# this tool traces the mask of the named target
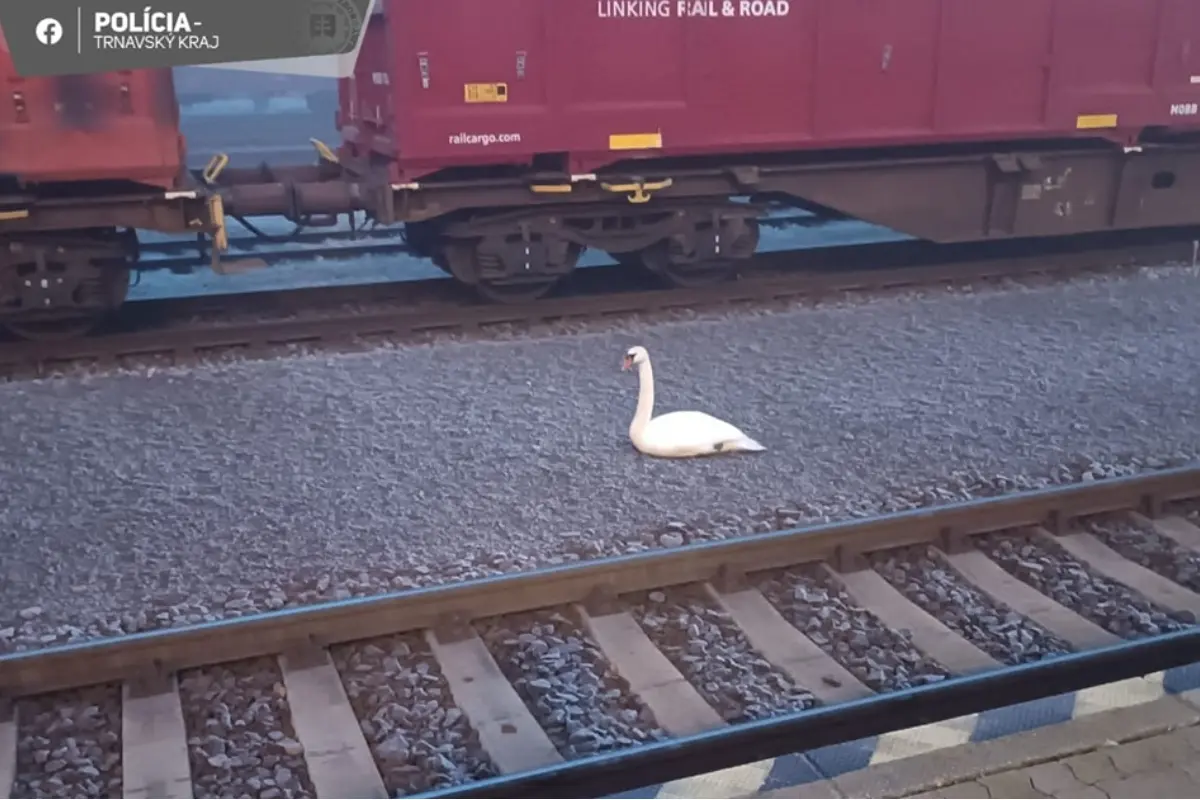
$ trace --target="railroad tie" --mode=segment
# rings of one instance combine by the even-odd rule
[[[1140,527],[1151,528],[1161,535],[1190,550],[1200,552],[1200,528],[1181,516],[1166,516],[1159,518],[1151,519],[1135,512],[1130,512],[1127,516],[1132,523]]]
[[[887,626],[897,631],[908,631],[916,648],[952,672],[962,675],[997,669],[1001,666],[997,661],[910,600],[873,569],[864,569],[842,574],[826,567],[828,576],[841,583],[855,600]]]
[[[304,758],[318,798],[388,798],[388,793],[336,668],[326,650],[314,648],[301,654],[281,655],[278,660],[286,690],[292,725],[304,750]]]
[[[17,721],[15,704],[10,704],[5,698],[0,698],[0,800],[6,800],[11,797],[16,774],[17,744]]]
[[[433,631],[426,631],[426,638],[450,687],[453,698],[479,736],[481,744],[501,773],[511,774],[548,766],[563,761],[561,756],[498,666],[484,642],[476,635],[450,643],[441,643]]]
[[[706,585],[706,590],[730,616],[746,636],[750,644],[770,663],[789,676],[794,685],[809,690],[823,706],[863,698],[874,694],[871,690],[788,621],[782,615],[757,588],[719,594],[711,585]]]
[[[687,736],[723,727],[725,723],[721,717],[649,638],[633,616],[628,611],[592,616],[581,606],[575,606],[588,630],[617,672],[651,711],[662,728],[674,736]]]
[[[127,798],[193,798],[193,789],[185,725],[176,678],[172,676],[149,686],[126,682],[122,688],[122,754],[123,796]]]
[[[1112,645],[1122,641],[1119,637],[1053,600],[1009,573],[981,551],[973,549],[957,553],[941,553],[950,565],[967,581],[995,601],[1032,620],[1067,642],[1077,651]]]
[[[1186,611],[1200,617],[1200,596],[1151,570],[1125,558],[1090,533],[1080,532],[1055,536],[1043,528],[1035,528],[1036,536],[1056,542],[1075,558],[1097,572],[1139,593],[1152,602],[1174,611]]]

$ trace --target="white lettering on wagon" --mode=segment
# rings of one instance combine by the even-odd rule
[[[1170,116],[1192,116],[1200,114],[1200,104],[1194,103],[1183,103],[1181,104],[1172,104],[1170,107]]]
[[[497,134],[493,133],[479,134],[463,132],[447,136],[450,145],[474,145],[486,147],[498,143],[519,143],[522,136],[518,133],[503,133]]]
[[[597,17],[602,18],[634,19],[641,18],[735,18],[782,17],[790,14],[790,0],[597,0]]]

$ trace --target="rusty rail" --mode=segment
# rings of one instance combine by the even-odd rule
[[[12,698],[116,681],[152,679],[184,669],[327,646],[422,629],[441,631],[450,639],[472,620],[700,581],[712,581],[720,587],[736,586],[749,573],[824,560],[843,567],[854,564],[867,552],[929,542],[955,550],[965,537],[1014,528],[1042,525],[1061,532],[1080,516],[1134,509],[1151,516],[1159,515],[1165,503],[1200,497],[1200,464],[1138,476],[1072,485],[891,514],[870,519],[839,522],[657,552],[618,557],[518,574],[279,611],[178,629],[169,629],[0,656],[0,698]]]
[[[596,319],[680,309],[705,310],[786,300],[810,299],[843,293],[1045,275],[1060,276],[1113,267],[1193,260],[1192,234],[1158,235],[1122,238],[1123,246],[1104,236],[1085,239],[1083,249],[1071,249],[1070,242],[1055,242],[1033,249],[1029,244],[940,246],[918,241],[894,242],[766,253],[753,260],[754,271],[741,281],[697,289],[644,289],[645,284],[618,286],[607,269],[583,270],[574,275],[563,296],[515,305],[482,305],[459,296],[448,278],[389,286],[383,293],[377,286],[299,291],[316,299],[323,292],[336,292],[346,303],[356,291],[364,302],[376,302],[378,293],[395,297],[411,290],[414,298],[437,298],[431,305],[406,305],[381,311],[341,313],[182,327],[153,326],[149,329],[102,334],[61,342],[21,342],[0,346],[0,374],[42,374],[55,363],[88,362],[104,366],[116,365],[122,357],[161,355],[188,358],[207,351],[237,348],[250,355],[293,344],[345,346],[369,337],[401,339],[433,332],[482,330],[490,326]],[[161,305],[173,314],[184,314],[189,305],[212,306],[212,300],[143,301],[135,306]],[[259,297],[251,293],[229,301],[252,309],[260,302]],[[275,304],[264,300],[259,308]]]

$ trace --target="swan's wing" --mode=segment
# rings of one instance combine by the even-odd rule
[[[647,426],[646,436],[663,445],[677,446],[695,450],[709,449],[720,443],[739,442],[743,441],[755,444],[745,433],[731,424],[703,412],[693,411],[676,411],[653,418]]]

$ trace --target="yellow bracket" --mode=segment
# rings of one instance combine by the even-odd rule
[[[571,193],[574,187],[570,184],[536,184],[529,186],[532,192],[540,194],[560,194]]]
[[[211,158],[203,171],[202,176],[205,182],[210,185],[214,184],[217,179],[229,163],[230,160],[228,155],[224,153],[218,153]]]
[[[310,138],[310,142],[316,149],[320,158],[335,165],[340,163],[338,156],[323,142],[315,138]]]
[[[229,243],[223,206],[223,198],[218,194],[208,195],[207,202],[210,221],[214,229],[212,235],[214,261],[218,252],[224,252],[228,249]]]
[[[646,182],[642,181],[625,184],[615,184],[601,183],[602,188],[607,191],[617,193],[626,193],[628,201],[633,204],[641,204],[649,202],[652,193],[668,188],[673,185],[673,180],[668,178],[658,182]]]
[[[28,218],[30,214],[29,210],[25,209],[19,209],[21,210],[0,211],[0,221],[8,221]]]

